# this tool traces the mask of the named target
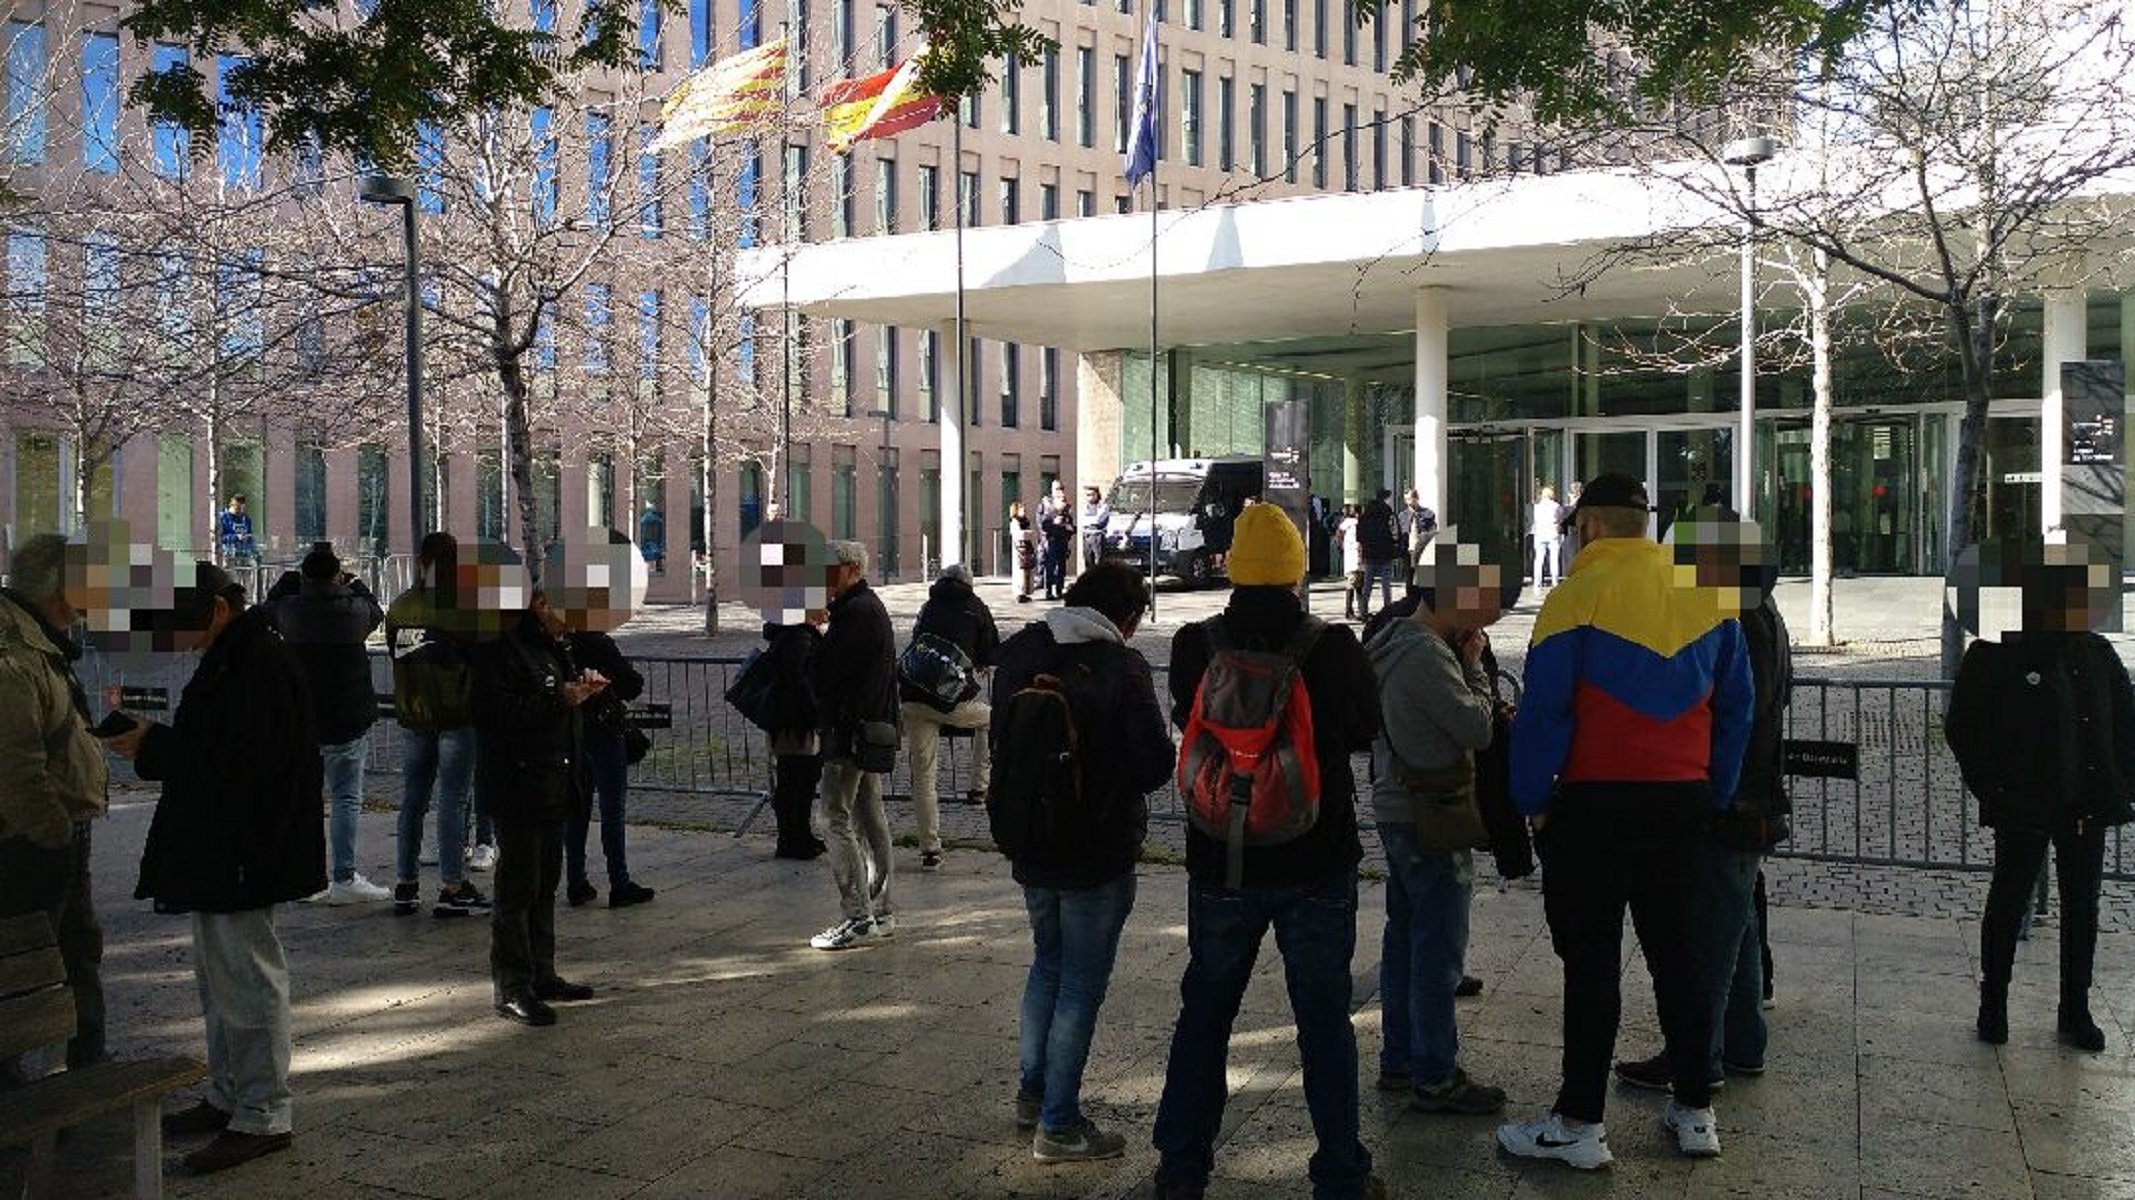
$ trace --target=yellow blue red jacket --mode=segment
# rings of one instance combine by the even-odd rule
[[[1724,811],[1732,801],[1753,722],[1754,686],[1742,631],[1716,591],[1681,581],[1670,550],[1644,538],[1607,538],[1586,545],[1537,616],[1524,668],[1524,691],[1511,734],[1511,791],[1523,815],[1544,813],[1556,786],[1580,783],[1710,783],[1713,806]]]

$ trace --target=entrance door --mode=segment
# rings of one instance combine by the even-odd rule
[[[1450,465],[1447,512],[1442,518],[1458,525],[1461,541],[1508,549],[1523,547],[1524,523],[1531,502],[1526,434],[1520,433],[1453,432],[1448,438]]]
[[[1987,501],[1985,530],[1980,531],[1979,540],[2038,536],[2043,527],[2043,495],[2039,418],[2032,416],[1989,418],[1983,442]]]

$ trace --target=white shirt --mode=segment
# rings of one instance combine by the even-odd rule
[[[1358,533],[1360,520],[1353,516],[1344,516],[1337,528],[1337,535],[1340,540],[1344,574],[1352,574],[1363,570],[1361,545]]]
[[[1535,502],[1532,508],[1532,533],[1538,541],[1560,540],[1562,535],[1561,526],[1563,511],[1561,504],[1553,498],[1544,498]]]

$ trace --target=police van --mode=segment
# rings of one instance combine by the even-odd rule
[[[1176,578],[1193,587],[1208,586],[1225,577],[1225,562],[1237,514],[1248,500],[1260,497],[1264,486],[1264,463],[1258,456],[1224,457],[1162,460],[1129,464],[1111,486],[1107,499],[1111,516],[1104,532],[1104,558],[1149,569],[1151,536],[1155,538],[1156,576]]]

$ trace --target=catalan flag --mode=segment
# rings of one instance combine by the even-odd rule
[[[917,90],[919,69],[925,47],[899,66],[862,79],[837,81],[826,85],[821,97],[826,143],[834,153],[848,153],[856,141],[893,136],[938,117],[943,103],[940,97]]]
[[[702,138],[738,132],[761,123],[779,111],[788,55],[788,40],[782,37],[705,67],[679,83],[662,104],[662,129],[651,148],[661,150]]]

